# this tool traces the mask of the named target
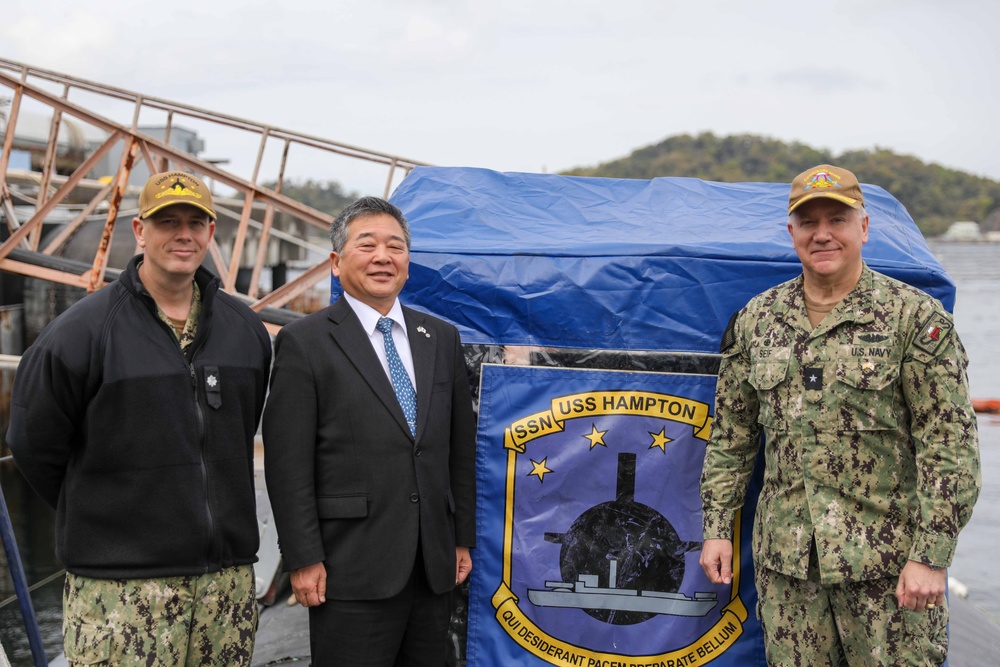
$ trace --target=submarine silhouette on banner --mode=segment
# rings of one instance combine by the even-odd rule
[[[678,592],[684,573],[685,553],[702,549],[701,541],[681,541],[670,523],[656,510],[634,500],[636,461],[635,453],[620,453],[618,457],[618,474],[615,500],[594,506],[579,516],[566,533],[545,533],[546,541],[560,544],[560,572],[564,581],[545,581],[546,589],[528,589],[528,599],[532,604],[542,607],[578,608],[595,618],[615,625],[628,625],[642,622],[658,614],[691,617],[703,617],[717,605],[717,594],[713,592],[696,592],[692,598]]]

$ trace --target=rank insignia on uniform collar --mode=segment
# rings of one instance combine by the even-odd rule
[[[823,382],[822,378],[823,372],[822,367],[817,368],[802,368],[803,378],[803,382],[806,390],[817,390],[822,388]]]

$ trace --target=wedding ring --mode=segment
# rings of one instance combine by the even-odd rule
[[[927,604],[926,602],[925,609],[928,610],[936,608],[936,604],[932,602],[928,602]]]

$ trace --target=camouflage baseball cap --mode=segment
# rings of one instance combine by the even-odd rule
[[[199,178],[185,172],[177,171],[172,171],[153,175],[149,178],[144,186],[139,198],[139,218],[145,218],[169,206],[176,204],[188,204],[203,210],[210,215],[213,220],[217,218],[211,194],[209,190]]]
[[[823,197],[830,198],[840,201],[855,209],[860,208],[864,202],[860,185],[854,174],[848,170],[830,165],[818,165],[807,170],[796,176],[792,183],[789,199],[788,213],[792,213],[798,206],[810,200]]]

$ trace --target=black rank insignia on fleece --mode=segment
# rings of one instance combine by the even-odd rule
[[[817,390],[822,389],[823,383],[823,371],[822,367],[814,368],[809,368],[807,367],[802,369],[803,377],[803,383],[806,390]]]
[[[222,404],[221,377],[218,367],[205,367],[204,372],[204,384],[207,402],[212,408],[216,409],[220,408]]]

